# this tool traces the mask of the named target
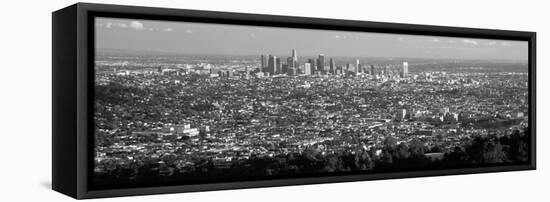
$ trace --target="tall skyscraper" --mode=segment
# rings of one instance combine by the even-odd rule
[[[408,62],[403,62],[402,76],[403,78],[408,77]]]
[[[294,67],[294,62],[292,57],[288,57],[286,62],[287,62],[288,67],[291,68],[289,67]]]
[[[330,63],[329,61],[330,65],[329,63],[330,67],[330,70],[329,70],[331,74],[335,74],[336,70],[335,62],[334,62],[333,58],[330,58]]]
[[[267,72],[269,72],[272,76],[274,73],[277,65],[276,62],[276,58],[277,60],[276,56],[270,55],[269,56],[268,61],[268,65]]]
[[[310,63],[311,67],[311,74],[316,74],[317,70],[317,64],[315,59],[308,59],[308,63]]]
[[[321,54],[318,56],[317,67],[318,67],[317,70],[321,72],[324,72],[325,64],[325,59],[323,54]]]
[[[374,65],[369,66],[371,67],[371,69],[370,74],[374,76],[376,74]]]
[[[360,72],[359,67],[360,69],[360,63],[359,59],[356,59],[356,63],[354,71],[355,73],[359,73]]]
[[[293,49],[292,52],[292,65],[291,67],[297,68],[298,66],[298,58],[297,53],[295,49]]]
[[[273,74],[278,74],[283,72],[281,72],[282,70],[282,65],[281,58],[277,58],[275,59],[276,61],[276,66],[273,72]]]
[[[265,71],[265,69],[267,66],[267,59],[265,55],[261,55],[261,59],[260,70],[259,72],[261,72]]]
[[[307,62],[309,63],[305,63],[304,66],[304,74],[307,75],[311,75],[312,73],[312,68],[311,63]]]

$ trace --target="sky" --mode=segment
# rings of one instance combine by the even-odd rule
[[[105,49],[163,52],[177,54],[251,55],[271,54],[284,56],[290,54],[292,49],[296,49],[299,56],[313,56],[321,54],[332,56],[365,57],[416,58],[450,59],[528,60],[528,43],[524,41],[496,40],[468,38],[377,33],[289,28],[198,23],[111,18],[95,18],[96,48]]]

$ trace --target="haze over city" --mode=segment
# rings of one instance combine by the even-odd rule
[[[103,18],[96,18],[96,49],[101,50],[114,50],[151,52],[177,54],[255,55],[263,54],[288,55],[289,49],[297,48],[300,56],[314,56],[320,54],[324,54],[328,56],[366,57],[430,58],[435,59],[472,59],[495,60],[527,60],[527,42],[519,41],[429,36],[356,32],[344,31],[302,29],[253,26],[231,25],[144,20]]]

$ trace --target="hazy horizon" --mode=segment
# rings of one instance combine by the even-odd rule
[[[181,54],[252,56],[264,54],[271,54],[279,56],[290,56],[291,50],[296,48],[298,57],[313,56],[321,54],[331,57],[394,58],[443,59],[484,60],[511,60],[528,61],[528,43],[524,41],[498,40],[450,37],[408,35],[326,30],[234,25],[145,20],[122,19],[116,18],[96,18],[95,26],[96,30],[96,50],[114,50],[178,55]]]

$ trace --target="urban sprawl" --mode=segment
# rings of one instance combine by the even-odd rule
[[[321,55],[307,59],[299,59],[296,50],[292,50],[290,57],[285,58],[269,55],[248,59],[231,59],[231,56],[209,60],[207,56],[173,62],[171,57],[157,57],[151,60],[138,56],[101,56],[96,59],[95,78],[95,175],[120,175],[120,168],[135,169],[126,177],[130,179],[139,178],[142,166],[147,165],[158,176],[168,177],[180,173],[207,172],[198,168],[229,170],[236,166],[254,166],[252,159],[285,157],[313,152],[316,160],[328,156],[366,154],[355,159],[356,164],[343,164],[333,171],[369,170],[377,167],[376,163],[359,163],[363,157],[373,162],[386,160],[393,155],[394,163],[398,155],[420,155],[432,162],[441,161],[459,148],[470,145],[476,137],[492,137],[497,138],[524,133],[528,128],[528,71],[504,71],[497,68],[489,69],[480,66],[465,66],[459,62],[453,63],[449,71],[438,69],[437,62],[422,71],[416,70],[414,62],[392,60],[384,64],[371,64],[365,59],[338,60]],[[493,163],[512,162],[516,160],[504,144],[505,157],[480,157],[479,163]],[[384,147],[406,148],[406,154],[391,154]],[[420,153],[412,148],[420,148]],[[470,151],[469,158],[474,158]]]

